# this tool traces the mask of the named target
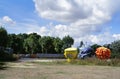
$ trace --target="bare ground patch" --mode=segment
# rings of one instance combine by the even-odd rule
[[[50,65],[46,64],[35,63],[25,62],[17,62],[15,63],[8,63],[9,66],[10,67],[5,70],[0,70],[0,79],[120,79],[120,67],[116,67],[104,66],[90,66],[76,65],[68,64],[64,65],[48,64]]]

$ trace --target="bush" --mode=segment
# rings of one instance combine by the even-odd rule
[[[0,51],[0,61],[14,61],[18,59],[18,56],[12,55],[14,54],[9,54],[2,51],[1,53]]]
[[[112,42],[110,46],[111,52],[112,50],[111,57],[114,58],[120,58],[120,40],[118,40],[113,42]]]

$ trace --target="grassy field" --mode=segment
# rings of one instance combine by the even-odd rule
[[[78,60],[74,62],[70,63],[67,63],[67,62],[63,60],[61,61],[45,62],[41,62],[36,60],[32,61],[18,62],[6,62],[6,64],[3,64],[7,66],[5,67],[4,65],[4,69],[0,70],[0,79],[120,79],[120,67],[116,67],[111,65],[112,66],[96,66],[95,63],[93,64],[90,63],[91,60],[91,62],[94,61],[89,59],[89,63],[88,60],[83,61],[82,59],[82,61],[78,61]],[[103,62],[107,63],[105,61],[101,61],[99,62]],[[111,61],[115,61],[117,60],[113,60]],[[88,64],[88,65],[86,64],[87,62]],[[108,62],[110,62],[109,60]],[[83,65],[80,65],[81,64]]]

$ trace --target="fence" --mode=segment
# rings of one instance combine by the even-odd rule
[[[20,57],[25,58],[64,58],[64,54],[30,54],[32,55],[28,54],[20,54]]]
[[[42,58],[64,58],[64,55],[62,54],[37,54],[37,57]]]

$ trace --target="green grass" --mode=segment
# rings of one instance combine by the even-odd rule
[[[83,60],[79,60],[75,61],[76,63],[74,64],[83,65],[93,65],[106,66],[119,66],[120,68],[120,59],[114,59],[104,60],[96,59],[88,58],[90,59]]]
[[[114,59],[106,60],[102,60],[94,58],[88,58],[90,59],[86,59],[82,60],[83,59],[78,60],[78,59],[71,62],[70,63],[66,61],[60,61],[46,62],[31,62],[33,63],[37,63],[43,65],[72,65],[70,64],[75,65],[92,65],[105,66],[116,66],[120,67],[120,59]]]
[[[5,75],[4,74],[0,74],[0,79],[5,79]]]
[[[0,70],[3,70],[7,68],[7,66],[5,62],[0,62]]]

